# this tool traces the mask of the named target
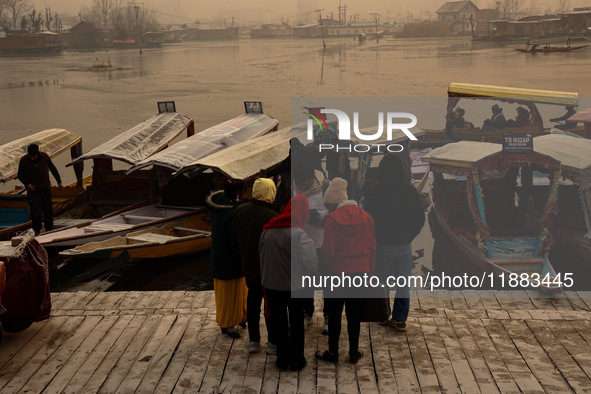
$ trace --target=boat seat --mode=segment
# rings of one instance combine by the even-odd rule
[[[163,218],[161,217],[144,216],[140,215],[134,215],[120,214],[121,218],[126,219],[136,220],[149,221],[159,220]]]
[[[87,233],[109,231],[116,231],[128,229],[133,227],[133,225],[125,224],[97,224],[89,226],[88,226],[84,228],[84,232]]]
[[[173,227],[174,230],[180,231],[184,231],[193,233],[198,234],[202,234],[205,236],[211,236],[211,232],[208,231],[195,229],[183,227]]]
[[[156,242],[162,244],[166,243],[169,241],[179,239],[179,237],[171,236],[162,234],[150,233],[146,233],[127,237],[128,239],[133,241],[152,242]]]

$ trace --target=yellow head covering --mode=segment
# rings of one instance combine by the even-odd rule
[[[272,179],[264,178],[260,178],[255,180],[252,190],[252,195],[254,199],[262,201],[269,203],[273,203],[275,199],[276,195],[276,188],[275,184]]]

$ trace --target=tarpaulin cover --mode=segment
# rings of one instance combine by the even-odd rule
[[[579,182],[582,189],[591,189],[591,140],[564,135],[556,134],[550,134],[534,138],[534,151],[547,155],[561,162],[561,166],[564,175],[571,175],[570,177]]]
[[[572,116],[566,121],[570,122],[574,122],[591,123],[591,108],[586,108],[588,109],[581,110]]]
[[[52,157],[56,156],[75,145],[81,141],[81,137],[70,131],[63,129],[47,129],[0,146],[0,181],[5,182],[15,178],[17,175],[20,159],[27,153],[27,147],[33,143],[39,145],[40,151],[45,153]]]
[[[290,147],[289,142],[292,136],[291,128],[287,128],[276,132],[238,144],[196,161],[185,167],[181,170],[183,172],[195,170],[200,170],[211,169],[219,172],[233,179],[247,179],[257,174],[262,169],[267,169],[280,162],[288,156]]]
[[[7,311],[2,317],[3,322],[7,322],[16,325],[44,320],[50,317],[51,305],[48,266],[48,256],[46,251],[33,237],[14,249],[14,252],[7,255],[1,255],[0,259],[6,262],[6,281],[4,291],[2,295],[2,303]]]
[[[165,147],[184,130],[191,121],[191,118],[179,113],[170,113],[166,112],[154,116],[106,142],[96,147],[72,161],[68,166],[83,160],[98,158],[106,158],[119,160],[134,165],[161,150]]]
[[[176,171],[200,159],[226,148],[262,135],[270,131],[277,126],[278,121],[264,114],[247,113],[207,129],[192,136],[147,159],[140,161],[127,171],[129,173],[141,168],[152,165],[170,168]]]

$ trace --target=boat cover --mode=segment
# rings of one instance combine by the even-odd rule
[[[243,142],[193,162],[188,165],[183,167],[178,173],[192,172],[196,171],[198,173],[203,171],[209,169],[219,172],[232,179],[247,179],[259,173],[261,169],[267,169],[280,162],[288,156],[290,147],[289,142],[293,135],[290,128],[286,128],[276,132]]]
[[[586,109],[582,110],[579,111],[568,119],[567,122],[576,122],[587,123],[591,123],[591,108]]]
[[[186,128],[192,119],[180,113],[172,112],[165,112],[154,116],[106,142],[96,147],[72,161],[68,166],[83,160],[99,158],[114,159],[119,160],[134,165],[146,158],[163,149]]]
[[[35,143],[39,145],[41,151],[46,153],[52,158],[62,153],[66,150],[76,145],[81,141],[81,137],[70,131],[63,129],[47,129],[0,146],[0,181],[5,182],[15,178],[17,175],[20,159],[27,153],[27,148],[30,144]]]
[[[448,94],[449,97],[472,97],[493,98],[501,100],[520,102],[530,102],[548,104],[578,106],[578,93],[574,92],[565,92],[515,88],[498,86],[460,83],[450,83]]]
[[[166,167],[176,171],[196,161],[221,150],[265,134],[277,126],[278,121],[265,114],[247,113],[207,129],[188,138],[151,157],[135,163],[133,167],[129,169],[128,173],[150,165]]]
[[[461,142],[451,143],[433,150],[422,157],[422,161],[429,163],[457,166],[458,167],[471,167],[471,165],[487,157],[502,151],[502,145],[500,144],[482,142],[468,141],[459,141]]]

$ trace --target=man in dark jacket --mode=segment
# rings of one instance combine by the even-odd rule
[[[47,154],[39,151],[39,146],[35,144],[28,145],[27,155],[23,156],[19,162],[18,179],[26,186],[29,207],[32,223],[32,227],[35,232],[35,235],[39,235],[42,225],[44,221],[46,231],[50,231],[53,227],[52,196],[51,198],[49,170],[56,180],[60,188],[62,188],[61,178],[57,169]]]
[[[492,113],[491,118],[485,120],[481,131],[486,132],[490,132],[501,131],[506,125],[506,120],[503,114],[503,109],[499,105],[495,104],[491,107]]]
[[[248,289],[247,304],[247,317],[250,342],[249,347],[249,352],[254,353],[258,352],[260,348],[260,331],[259,324],[262,300],[264,296],[261,281],[259,247],[259,241],[265,224],[278,215],[271,207],[276,195],[276,188],[274,182],[267,178],[260,178],[254,181],[252,192],[253,200],[237,207],[233,219],[233,227],[236,237],[241,257],[242,271],[245,276]],[[267,321],[268,340],[267,351],[273,354],[275,343],[269,330],[269,322]]]
[[[379,164],[378,173],[378,185],[370,191],[364,207],[374,220],[377,247],[376,254],[376,264],[374,275],[380,278],[381,283],[386,284],[389,275],[409,277],[412,267],[412,251],[411,242],[419,233],[424,225],[425,217],[419,195],[416,189],[404,180],[404,173],[401,161],[393,154],[385,156]],[[389,325],[400,331],[405,331],[410,304],[409,295],[410,297],[409,286],[396,288],[396,296],[392,312],[392,319],[388,321]]]
[[[348,200],[347,189],[348,182],[341,178],[334,178],[324,195],[324,202],[331,212],[325,221],[324,236],[322,247],[322,263],[329,274],[334,275],[344,275],[352,278],[366,274],[370,275],[374,269],[376,253],[376,242],[374,234],[374,224],[372,218],[362,209],[358,207],[354,201]],[[355,365],[363,354],[359,349],[359,341],[362,300],[354,288],[339,288],[324,300],[328,316],[329,349],[316,354],[317,358],[327,361],[338,362],[339,339],[341,330],[341,318],[344,306],[346,311],[347,325],[349,340],[349,361]]]

